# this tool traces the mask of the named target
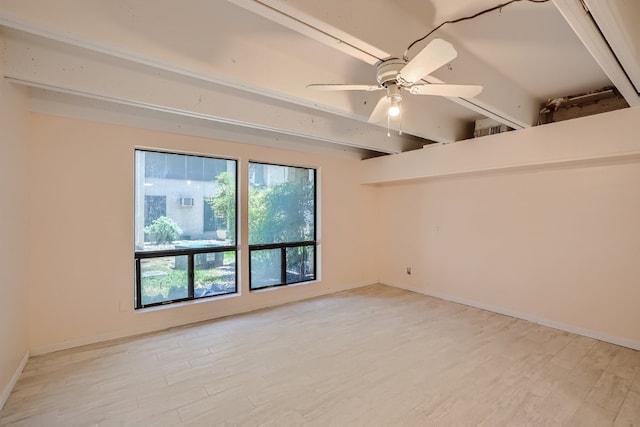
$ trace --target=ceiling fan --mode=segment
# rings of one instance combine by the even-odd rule
[[[456,58],[457,52],[452,44],[436,37],[424,47],[413,59],[408,62],[404,59],[392,58],[380,61],[377,65],[377,85],[341,84],[310,84],[306,88],[328,91],[369,91],[386,90],[386,96],[382,97],[371,114],[368,121],[373,124],[390,117],[397,117],[400,113],[400,104],[402,100],[402,89],[414,95],[430,95],[452,97],[470,98],[479,94],[483,90],[481,85],[431,84],[421,80],[432,72]]]

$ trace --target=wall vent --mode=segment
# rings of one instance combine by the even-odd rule
[[[510,127],[490,118],[475,120],[474,138],[495,134],[506,132],[512,130]]]

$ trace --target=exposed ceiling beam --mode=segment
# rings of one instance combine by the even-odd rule
[[[598,27],[607,40],[609,45],[630,79],[638,94],[640,87],[640,59],[638,55],[640,48],[640,29],[637,22],[640,15],[640,3],[636,0],[614,0],[604,1],[584,0]]]
[[[388,53],[360,40],[337,28],[329,26],[325,23],[307,14],[283,4],[271,6],[266,2],[255,0],[228,0],[232,3],[304,35],[372,65],[390,56]]]
[[[248,92],[243,92],[115,58],[95,52],[78,52],[79,48],[19,32],[7,32],[5,57],[6,61],[5,76],[16,83],[63,93],[218,123],[230,124],[255,130],[261,130],[386,153],[395,153],[422,146],[421,142],[412,136],[392,134],[388,137],[376,127],[351,119],[337,118],[333,115],[303,108]]]
[[[179,75],[217,84],[243,91],[249,92],[300,105],[304,107],[317,108],[336,114],[344,113],[343,110],[317,104],[312,101],[291,96],[280,91],[268,89],[259,85],[226,77],[224,73],[212,73],[210,69],[203,69],[194,63],[188,64],[181,64],[171,57],[164,57],[158,54],[157,47],[152,46],[153,50],[140,51],[127,46],[118,45],[117,40],[105,38],[103,34],[87,32],[86,28],[75,25],[74,17],[66,13],[56,16],[52,16],[50,21],[43,23],[42,17],[32,12],[37,11],[41,14],[45,8],[35,0],[30,3],[22,2],[8,4],[15,9],[10,11],[0,9],[0,26],[18,30],[23,32],[102,54],[171,72]],[[342,116],[357,119],[357,114],[346,113]],[[73,5],[74,0],[68,0],[67,9]],[[1,0],[0,6],[4,6]]]
[[[618,61],[601,32],[581,0],[553,0],[553,2],[563,16],[579,38],[630,106],[636,106],[640,105],[640,99],[636,90]],[[611,15],[611,11],[606,12],[608,2],[599,1],[597,6],[600,14],[604,16]],[[612,25],[619,25],[619,22],[609,24]],[[594,5],[595,3],[590,2],[586,5]]]
[[[311,139],[307,139],[296,136],[222,123],[194,117],[183,116],[168,112],[116,103],[109,101],[31,87],[29,91],[30,99],[29,105],[32,112],[145,129],[176,134],[200,137],[209,139],[214,147],[212,153],[215,153],[217,141],[227,141],[246,144],[251,144],[318,154],[327,154],[358,159],[364,159],[379,156],[381,152]]]

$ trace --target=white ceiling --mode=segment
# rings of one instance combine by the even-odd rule
[[[423,36],[442,21],[469,15],[497,4],[495,0],[371,0],[364,2],[333,0],[183,0],[56,0],[0,0],[0,21],[5,47],[1,71],[8,80],[31,87],[32,110],[159,128],[165,122],[163,130],[305,149],[331,149],[363,157],[418,148],[428,142],[450,142],[468,138],[475,119],[491,117],[518,129],[535,125],[540,107],[546,100],[615,85],[630,105],[638,105],[638,95],[630,81],[637,72],[638,54],[633,15],[640,10],[630,0],[585,0],[599,28],[578,0],[555,0],[544,3],[521,1],[468,21],[447,25],[407,52],[410,59],[434,36],[453,42],[459,56],[427,78],[431,82],[482,84],[485,90],[473,100],[406,95],[404,100],[402,120],[391,125],[403,135],[366,122],[381,92],[319,92],[305,88],[310,83],[375,83],[375,61],[391,56],[401,57],[411,42]]]

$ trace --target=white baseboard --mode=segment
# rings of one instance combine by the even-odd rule
[[[303,300],[371,285],[379,283],[375,281],[359,282],[346,285],[336,289],[321,291],[317,293],[300,298],[285,298],[276,304],[256,304],[241,310],[237,310],[226,312],[219,312],[215,314],[208,313],[203,315],[188,318],[184,318],[156,324],[151,328],[147,327],[98,335],[83,337],[76,339],[64,341],[47,345],[34,347],[30,349],[30,355],[36,356],[102,342],[156,332],[176,327],[183,326],[195,323],[213,320],[229,316],[237,315],[261,309]],[[158,309],[171,309],[169,305],[156,308]],[[270,291],[275,292],[282,288],[271,288]],[[313,285],[299,285],[302,286],[315,286]],[[321,287],[321,282],[317,284]]]
[[[67,340],[60,342],[42,346],[33,347],[30,352],[34,356],[38,356],[77,347],[123,338],[131,336],[140,335],[145,333],[154,332],[151,330],[147,331],[131,331],[124,333],[114,333],[106,334],[84,337],[72,340]],[[166,329],[171,326],[162,326],[158,330]]]
[[[8,384],[7,383],[0,395],[0,409],[1,411],[5,404],[8,399],[11,392],[15,386],[27,362],[30,356],[30,352],[31,351],[27,350],[24,355],[22,359],[11,378]]]
[[[502,307],[492,305],[465,298],[450,295],[425,289],[408,286],[401,284],[384,282],[384,284],[441,299],[485,310],[504,315],[529,321],[544,326],[564,331],[591,338],[636,350],[640,350],[640,342],[607,334],[602,332],[590,330],[582,327],[539,317],[531,314],[519,312]]]

